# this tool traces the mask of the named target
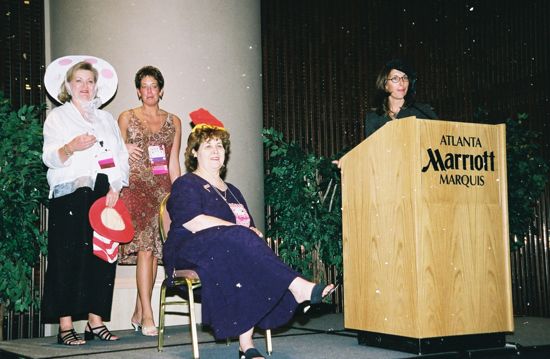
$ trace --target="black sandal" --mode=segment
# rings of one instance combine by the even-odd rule
[[[93,328],[91,327],[89,322],[88,321],[87,326],[87,327],[84,334],[86,340],[94,340],[96,336],[101,340],[104,341],[114,341],[119,340],[119,338],[113,339],[113,335],[105,325],[100,326]]]
[[[243,351],[239,350],[239,359],[250,359],[259,357],[265,359],[265,357],[255,348],[250,348],[245,352],[241,352]]]
[[[307,313],[312,305],[318,305],[322,303],[324,299],[334,293],[339,286],[339,283],[333,285],[333,288],[328,291],[326,295],[323,296],[323,291],[328,286],[322,283],[314,284],[311,295],[309,303],[306,302],[303,307],[303,313]]]
[[[85,344],[86,342],[82,340],[82,338],[78,335],[74,329],[75,328],[71,328],[71,329],[63,331],[59,331],[58,335],[57,336],[57,343],[60,344],[72,346],[76,346]]]

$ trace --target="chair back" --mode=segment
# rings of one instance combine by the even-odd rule
[[[166,209],[166,205],[169,198],[170,194],[167,194],[163,199],[160,204],[159,209],[158,223],[159,227],[160,237],[163,244],[166,240],[170,228],[171,220],[168,212]]]

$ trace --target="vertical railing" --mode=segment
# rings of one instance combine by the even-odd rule
[[[550,230],[549,226],[550,220],[550,191],[548,187],[544,194],[534,209],[534,213],[533,230],[524,238],[525,244],[522,248],[511,253],[514,314],[525,315],[550,317]]]
[[[22,313],[17,313],[12,310],[5,313],[3,333],[4,333],[4,340],[10,340],[14,339],[40,337],[44,335],[44,326],[41,322],[41,317],[39,308],[30,308],[28,312]],[[30,285],[32,293],[38,292],[40,298],[43,291],[44,277],[46,266],[46,261],[45,257],[41,255],[35,268],[32,269],[32,273]],[[41,231],[47,230],[47,208],[42,205],[39,210],[40,214],[40,221],[38,225]]]

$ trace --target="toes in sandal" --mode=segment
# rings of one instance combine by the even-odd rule
[[[63,331],[59,331],[59,332],[57,336],[57,340],[58,344],[69,345],[81,345],[85,344],[85,340],[84,342],[81,337],[77,334],[73,327],[71,329]]]
[[[245,352],[241,352],[243,351],[239,350],[239,359],[243,359],[262,358],[266,359],[265,358],[256,348],[250,348]]]
[[[96,336],[101,340],[104,341],[114,341],[119,340],[119,338],[115,338],[113,335],[105,325],[100,326],[93,328],[91,327],[89,322],[88,321],[87,326],[87,327],[84,334],[85,334],[85,339],[88,340],[94,340]]]
[[[325,298],[331,295],[339,286],[339,284],[335,284],[325,295],[323,295],[323,291],[328,286],[322,283],[318,283],[313,287],[309,303],[305,304],[303,308],[303,312],[306,313],[311,307],[311,305],[317,305],[321,304],[324,299]]]
[[[325,298],[332,294],[339,286],[339,284],[335,284],[325,295],[323,295],[323,291],[328,286],[322,283],[317,283],[319,284],[315,284],[314,288],[312,290],[310,301],[311,304],[320,304],[323,300]]]

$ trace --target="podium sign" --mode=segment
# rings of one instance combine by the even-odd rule
[[[507,200],[505,125],[490,125],[409,118],[388,123],[342,158],[344,301],[344,327],[367,333],[366,340],[388,338],[397,343],[402,339],[405,344],[398,344],[398,349],[414,352],[432,352],[440,350],[425,344],[437,337],[441,342],[458,343],[458,349],[472,345],[480,347],[504,345],[504,333],[513,331]]]

